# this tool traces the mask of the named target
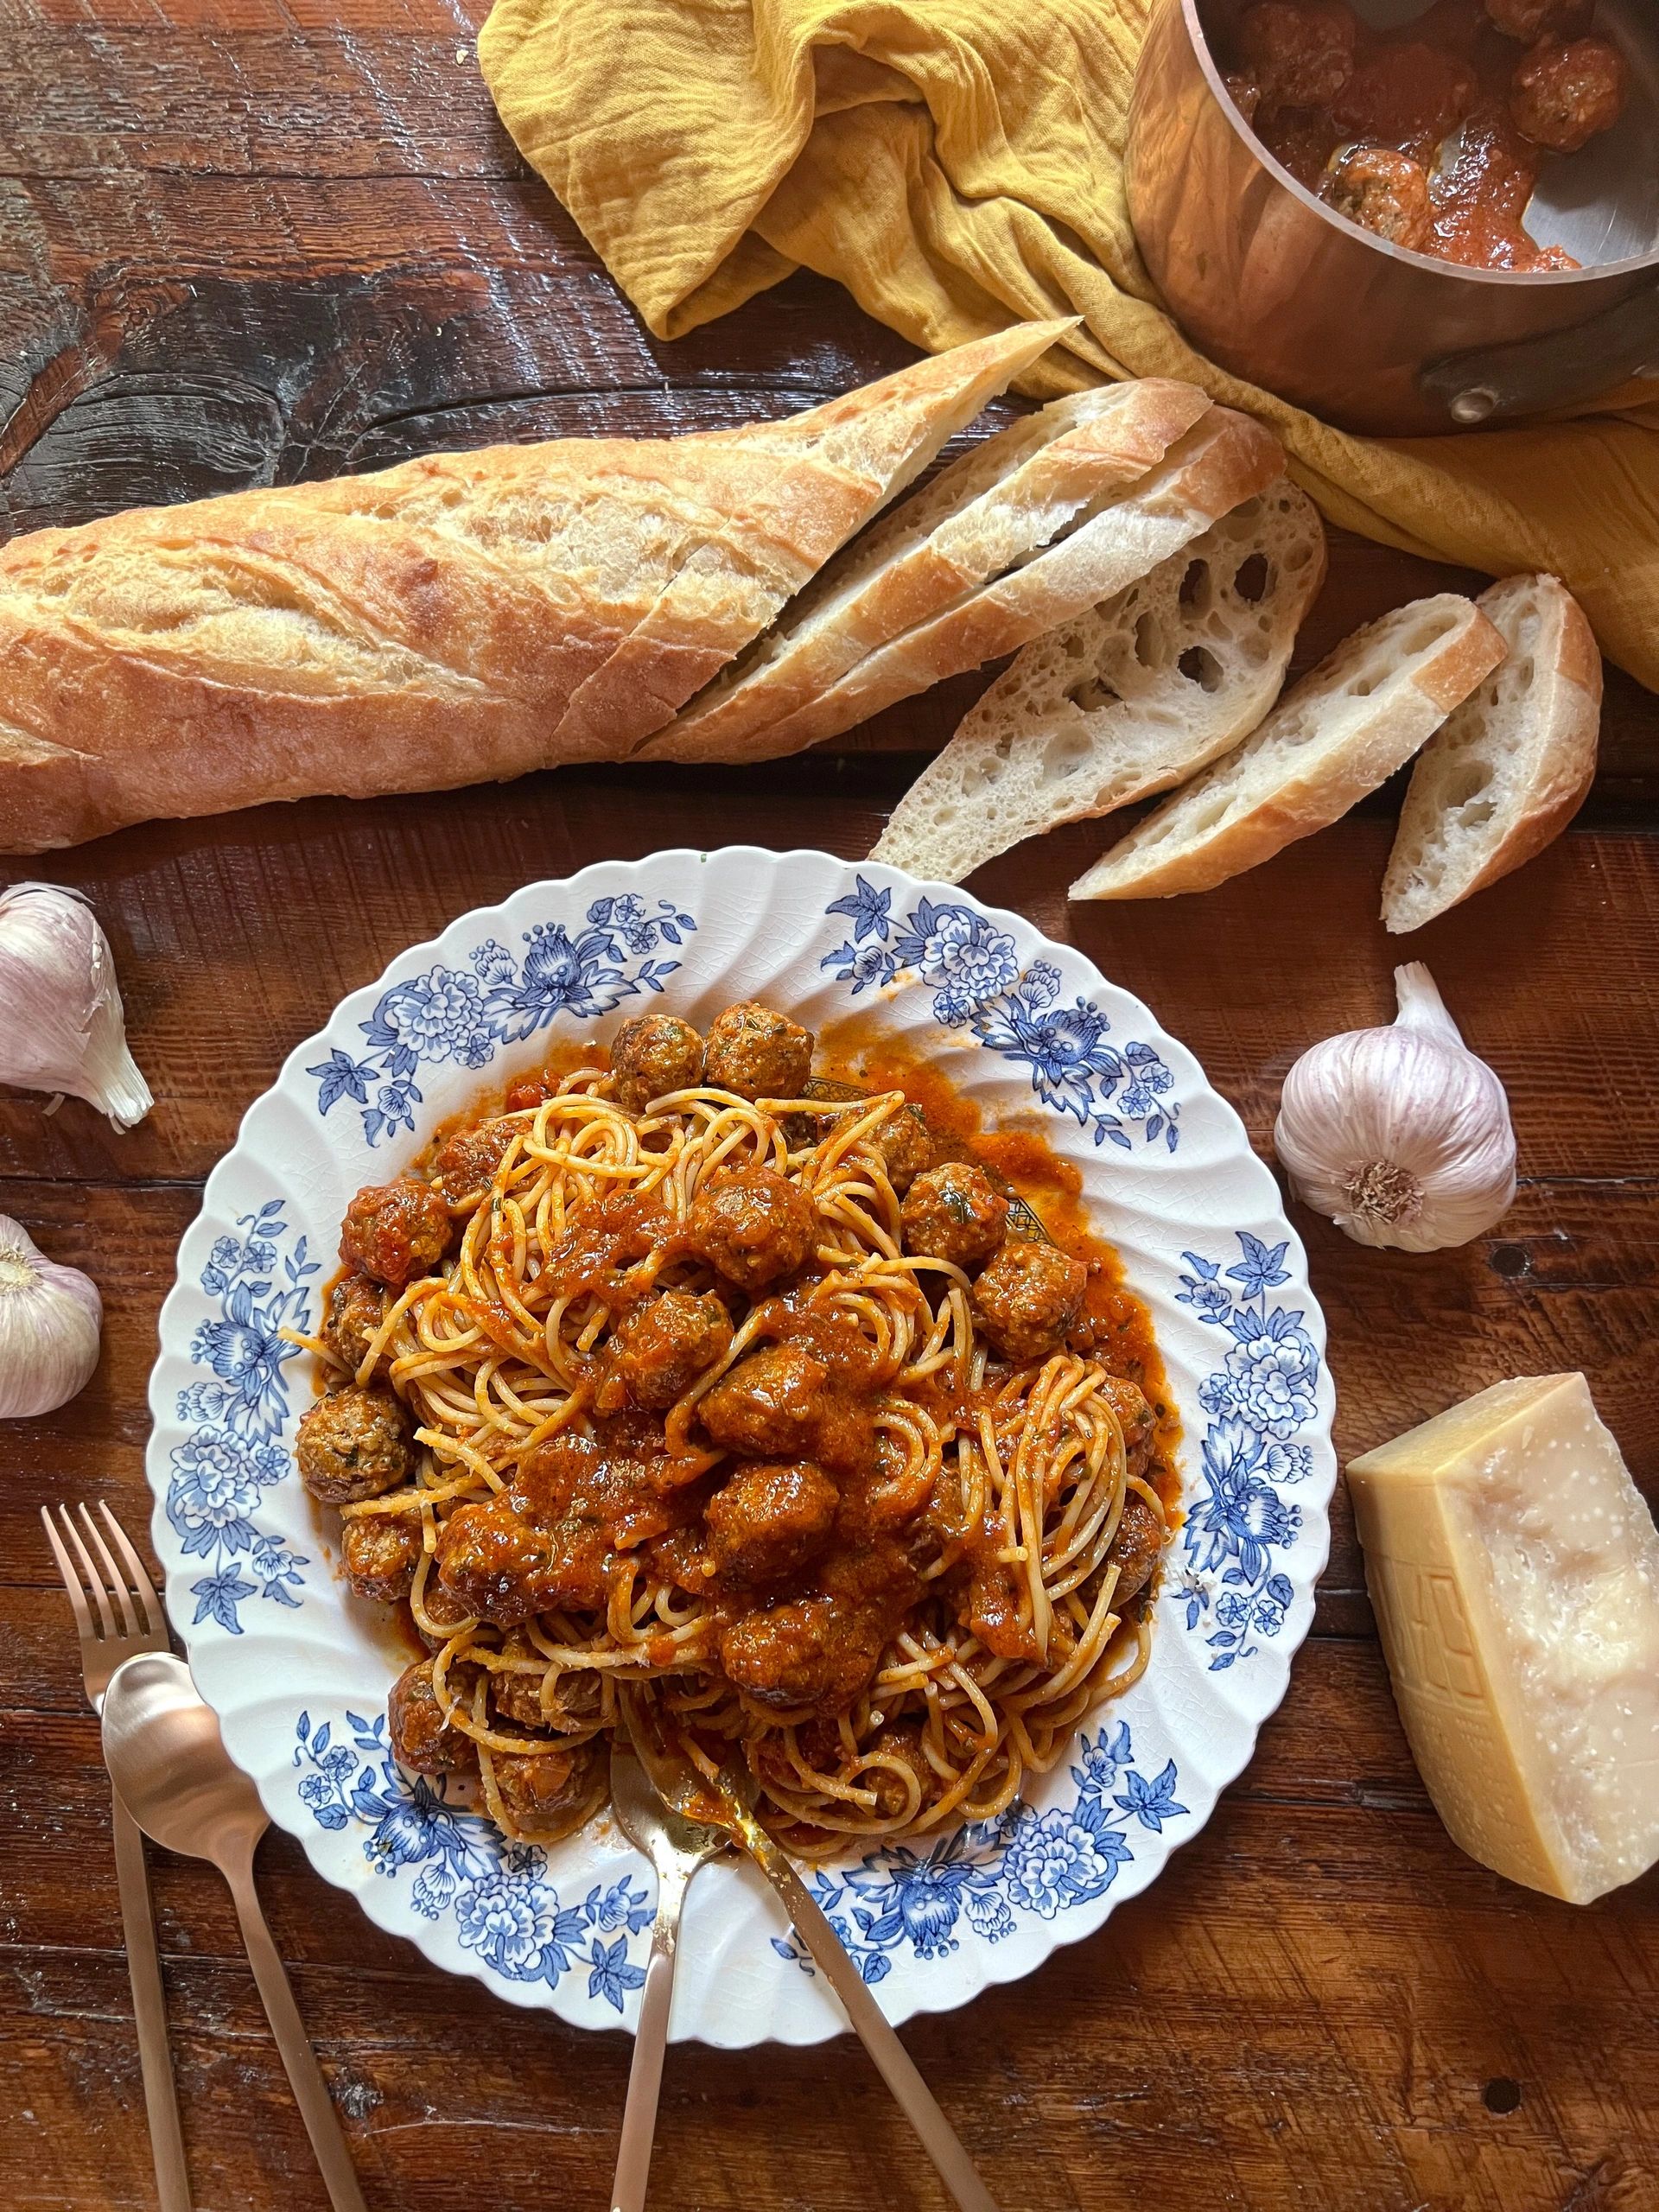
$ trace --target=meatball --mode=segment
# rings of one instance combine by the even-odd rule
[[[828,1397],[829,1370],[822,1361],[799,1345],[785,1342],[743,1358],[704,1395],[698,1408],[701,1421],[713,1440],[728,1450],[760,1458],[809,1458]]]
[[[876,1672],[885,1639],[868,1621],[842,1608],[826,1596],[796,1599],[743,1616],[723,1630],[719,1642],[720,1663],[728,1680],[765,1707],[783,1712],[810,1706],[826,1714],[843,1711],[852,1705]]]
[[[491,1761],[495,1787],[514,1835],[526,1840],[547,1843],[559,1840],[581,1822],[595,1796],[596,1745],[587,1743],[567,1748],[554,1747],[535,1754],[493,1753]]]
[[[340,1247],[340,1259],[391,1288],[400,1289],[410,1281],[432,1271],[448,1250],[452,1232],[450,1217],[442,1195],[433,1185],[406,1176],[384,1186],[367,1186],[359,1191],[347,1210]]]
[[[690,1024],[664,1012],[639,1015],[624,1024],[613,1042],[611,1058],[616,1101],[631,1112],[641,1113],[651,1102],[674,1091],[697,1087],[703,1080],[703,1049],[702,1037]]]
[[[718,1016],[709,1029],[704,1051],[705,1077],[709,1085],[753,1100],[762,1097],[792,1098],[801,1096],[809,1077],[815,1039],[811,1033],[756,1001],[745,1001],[728,1008]]]
[[[1242,58],[1259,86],[1262,99],[1269,105],[1319,106],[1327,105],[1342,91],[1354,71],[1357,27],[1352,13],[1336,0],[1258,0],[1243,16],[1238,32]]]
[[[1150,1583],[1160,1556],[1166,1533],[1163,1521],[1148,1502],[1133,1489],[1126,1496],[1122,1513],[1106,1558],[1120,1570],[1112,1601],[1114,1610],[1121,1613]]]
[[[950,1161],[918,1175],[904,1201],[900,1216],[904,1246],[912,1255],[939,1259],[967,1270],[986,1262],[1003,1242],[1009,1205],[981,1167],[967,1163]]]
[[[523,1621],[553,1603],[548,1589],[552,1550],[546,1534],[530,1524],[504,1496],[462,1505],[449,1516],[437,1541],[436,1565],[441,1586],[469,1613],[506,1625]]]
[[[804,1565],[822,1546],[834,1525],[838,1503],[837,1490],[820,1468],[808,1460],[786,1464],[756,1462],[743,1464],[705,1507],[709,1557],[715,1573],[743,1583],[774,1580]]]
[[[442,1649],[458,1628],[474,1618],[472,1610],[446,1590],[436,1573],[429,1573],[422,1595],[422,1608],[427,1618],[440,1633],[435,1634],[423,1628],[417,1630],[423,1643],[435,1652]]]
[[[631,1311],[611,1336],[610,1368],[636,1406],[664,1410],[682,1396],[702,1374],[724,1358],[731,1344],[733,1332],[729,1313],[715,1293],[700,1295],[671,1289]]]
[[[1545,35],[1560,39],[1578,38],[1589,29],[1594,11],[1594,0],[1484,0],[1485,12],[1494,28],[1509,37],[1529,46]]]
[[[477,1204],[489,1190],[509,1147],[523,1125],[509,1119],[494,1119],[450,1137],[436,1155],[433,1170],[435,1186],[450,1206],[460,1207]]]
[[[894,1114],[874,1134],[872,1142],[881,1156],[889,1183],[895,1193],[902,1198],[918,1175],[930,1167],[934,1156],[934,1142],[925,1123],[913,1109],[905,1108]]]
[[[342,1534],[342,1563],[346,1583],[357,1595],[385,1603],[395,1603],[408,1596],[423,1547],[419,1521],[380,1513],[352,1517],[344,1523]]]
[[[343,1366],[354,1375],[360,1367],[385,1318],[386,1304],[385,1290],[367,1275],[355,1271],[335,1284],[328,1296],[327,1313],[322,1332],[323,1338]]]
[[[1525,56],[1516,68],[1511,84],[1510,110],[1516,126],[1526,138],[1548,149],[1564,154],[1578,151],[1593,137],[1613,127],[1623,111],[1627,92],[1627,67],[1621,52],[1606,41],[1586,37],[1566,45],[1541,42]]]
[[[339,1505],[381,1495],[408,1482],[412,1473],[411,1426],[407,1410],[391,1391],[352,1383],[314,1403],[300,1421],[295,1453],[302,1478],[309,1493],[326,1503]]]
[[[496,1714],[501,1719],[521,1727],[543,1728],[547,1723],[541,1701],[542,1674],[526,1671],[491,1669],[490,1677],[492,1702]],[[513,1630],[502,1643],[502,1656],[515,1659],[531,1659],[542,1665],[543,1658],[518,1630]]]
[[[1143,1475],[1150,1456],[1156,1417],[1144,1395],[1135,1384],[1123,1378],[1110,1377],[1102,1391],[1110,1400],[1123,1432],[1128,1471],[1133,1475]]]
[[[700,1188],[692,1204],[687,1225],[687,1240],[691,1249],[728,1281],[752,1294],[798,1272],[815,1249],[817,1217],[811,1199],[801,1187],[770,1168],[757,1166],[739,1171]]]
[[[414,1772],[434,1776],[468,1770],[476,1766],[477,1752],[471,1738],[447,1723],[434,1689],[432,1659],[412,1662],[391,1686],[388,1703],[389,1732],[393,1756],[400,1765]]]
[[[1321,197],[1348,219],[1399,245],[1422,251],[1432,235],[1433,215],[1427,170],[1410,157],[1386,147],[1351,146],[1336,156],[1320,187]]]
[[[1007,1243],[978,1278],[973,1294],[974,1319],[993,1347],[1016,1366],[1043,1358],[1058,1350],[1079,1314],[1088,1277],[1084,1265],[1052,1244],[1033,1240]]]

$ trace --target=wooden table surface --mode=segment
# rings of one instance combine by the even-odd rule
[[[149,502],[380,465],[435,448],[584,431],[661,433],[779,414],[897,365],[907,350],[825,283],[804,276],[676,346],[652,341],[493,120],[472,54],[475,1],[297,0],[0,0],[0,527],[16,531]],[[1582,1911],[1511,1888],[1453,1848],[1427,1802],[1397,1725],[1343,1499],[1314,1630],[1252,1765],[1152,1891],[1027,1980],[905,2036],[1008,2211],[1650,2212],[1659,2205],[1659,1876]],[[925,750],[946,735],[972,683],[889,714],[837,749],[748,772],[591,770],[454,796],[300,805],[134,832],[0,876],[48,874],[90,892],[116,947],[135,1046],[160,1103],[142,1128],[119,1138],[86,1106],[0,1094],[0,1208],[102,1283],[106,1357],[78,1403],[0,1433],[0,2199],[18,2212],[109,2212],[154,2201],[97,1740],[35,1513],[41,1500],[102,1495],[143,1526],[144,1385],[176,1243],[245,1109],[341,996],[461,911],[601,856],[739,838],[862,855]],[[1573,830],[1536,865],[1412,941],[1512,1097],[1523,1181],[1501,1229],[1466,1249],[1423,1260],[1364,1252],[1299,1212],[1329,1329],[1344,1458],[1502,1376],[1581,1366],[1650,1499],[1659,1498],[1659,702],[1613,676],[1598,791]],[[631,2045],[509,2008],[372,1928],[277,1834],[263,1848],[260,1883],[375,2212],[601,2208],[607,2188]],[[1083,948],[1193,1047],[1264,1151],[1283,1071],[1312,1039],[1386,1017],[1394,946],[1374,918],[1391,799],[1217,892],[1167,905],[1067,909],[1063,890],[1101,843],[1087,826],[1016,850],[974,886]],[[860,2052],[847,2040],[818,2050],[671,2054],[654,2201],[709,2212],[920,2212],[944,2201]],[[154,1854],[172,2033],[199,2206],[307,2212],[324,2204],[216,1876]],[[1453,575],[1344,540],[1298,656],[1305,664],[1356,621]]]

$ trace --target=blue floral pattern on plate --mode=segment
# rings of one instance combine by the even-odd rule
[[[453,1919],[459,1943],[506,1980],[555,1986],[575,1966],[588,1968],[587,1992],[621,2014],[627,1993],[643,1986],[645,1971],[628,1958],[630,1942],[655,1917],[648,1891],[626,1874],[613,1885],[594,1885],[578,1904],[566,1905],[545,1878],[546,1854],[538,1846],[512,1844],[483,1815],[445,1800],[424,1777],[406,1776],[390,1756],[385,1713],[369,1719],[347,1711],[341,1729],[300,1713],[291,1764],[301,1775],[298,1794],[317,1824],[332,1832],[365,1826],[364,1857],[377,1874],[394,1881],[407,1869],[418,1869],[410,1888],[410,1904],[425,1920]]]
[[[893,918],[892,889],[874,887],[860,874],[854,892],[829,904],[825,914],[848,918],[851,935],[819,963],[852,987],[852,996],[912,971],[933,988],[932,1015],[943,1027],[965,1029],[994,1052],[1024,1067],[1037,1096],[1093,1132],[1094,1141],[1132,1148],[1131,1128],[1139,1126],[1144,1142],[1178,1148],[1179,1113],[1171,1071],[1155,1049],[1131,1039],[1120,1047],[1107,1041],[1111,1023],[1100,1007],[1082,995],[1063,1003],[1059,970],[1046,960],[1020,966],[1014,938],[971,906],[920,898],[911,912]]]
[[[440,965],[388,987],[359,1028],[371,1049],[360,1057],[335,1047],[327,1058],[305,1070],[318,1083],[318,1112],[325,1116],[342,1097],[356,1102],[369,1145],[390,1132],[414,1130],[414,1109],[423,1099],[416,1078],[422,1065],[451,1063],[482,1071],[502,1046],[524,1042],[563,1012],[582,1019],[600,1018],[642,989],[659,993],[681,963],[656,956],[662,945],[679,947],[697,925],[693,918],[664,898],[650,914],[639,895],[629,893],[595,899],[587,910],[587,925],[573,937],[563,922],[542,923],[522,933],[527,950],[519,957],[493,938],[474,948],[464,969]]]
[[[936,1961],[959,1948],[958,1922],[995,1944],[1014,1933],[1019,1913],[1046,1919],[1103,1895],[1134,1855],[1131,1839],[1135,1826],[1160,1834],[1165,1822],[1189,1811],[1176,1797],[1177,1770],[1173,1760],[1151,1779],[1136,1770],[1128,1724],[1080,1738],[1080,1764],[1069,1770],[1079,1793],[1074,1805],[1041,1809],[1017,1802],[996,1821],[958,1829],[922,1855],[905,1846],[891,1846],[867,1855],[852,1869],[818,1869],[810,1879],[817,1900],[868,1985],[884,1980],[900,1949],[921,1961]],[[792,1929],[789,1939],[772,1938],[775,1952],[812,1974],[810,1957]]]
[[[1279,1634],[1294,1593],[1290,1579],[1275,1564],[1274,1554],[1294,1544],[1302,1525],[1301,1510],[1281,1492],[1308,1478],[1313,1453],[1295,1439],[1315,1419],[1320,1361],[1300,1309],[1286,1309],[1268,1294],[1291,1278],[1283,1266],[1287,1243],[1268,1247],[1251,1234],[1239,1232],[1242,1259],[1224,1272],[1219,1263],[1188,1250],[1178,1300],[1233,1339],[1223,1364],[1199,1386],[1199,1403],[1211,1418],[1201,1443],[1201,1492],[1186,1497],[1182,1541],[1190,1566],[1177,1585],[1187,1631],[1205,1630],[1211,1672],[1224,1671],[1260,1651],[1255,1637]]]
[[[200,1275],[201,1287],[219,1305],[219,1316],[195,1329],[190,1357],[203,1376],[178,1394],[177,1414],[189,1433],[171,1452],[165,1510],[187,1558],[201,1560],[207,1573],[189,1586],[196,1603],[192,1625],[211,1620],[233,1635],[242,1633],[238,1608],[252,1597],[296,1608],[307,1558],[283,1540],[261,1531],[254,1517],[260,1494],[289,1472],[289,1455],[281,1441],[289,1408],[283,1368],[299,1354],[279,1333],[285,1328],[304,1329],[310,1294],[306,1284],[321,1271],[302,1235],[286,1254],[280,1248],[290,1232],[279,1199],[238,1220],[238,1236],[217,1238]]]

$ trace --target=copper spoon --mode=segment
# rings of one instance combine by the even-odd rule
[[[795,1929],[841,2001],[854,2028],[962,2212],[999,2212],[971,2160],[824,1915],[785,1854],[753,1815],[753,1781],[736,1760],[728,1758],[713,1785],[696,1770],[679,1746],[667,1739],[638,1693],[624,1688],[620,1701],[641,1769],[671,1810],[703,1827],[721,1830],[754,1859],[781,1897]]]
[[[270,1821],[252,1783],[234,1765],[223,1745],[216,1716],[198,1693],[183,1661],[166,1652],[130,1658],[117,1670],[105,1692],[102,1721],[105,1763],[117,1789],[143,1832],[168,1849],[214,1863],[231,1888],[249,1960],[334,2212],[366,2212],[340,2125],[258,1900],[252,1873],[255,1847]]]
[[[625,1835],[650,1859],[658,1879],[658,1906],[640,2007],[613,2191],[613,2212],[644,2212],[667,2037],[680,1919],[690,1880],[709,1859],[729,1849],[729,1839],[721,1829],[690,1821],[671,1809],[649,1779],[631,1745],[619,1738],[613,1744],[611,1764],[612,1805]]]

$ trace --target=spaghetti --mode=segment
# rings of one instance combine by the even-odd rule
[[[311,1489],[342,1511],[347,1576],[372,1596],[404,1597],[429,1652],[393,1689],[392,1737],[400,1759],[422,1771],[473,1772],[489,1815],[510,1834],[546,1842],[574,1829],[602,1803],[620,1684],[645,1684],[663,1723],[710,1774],[735,1745],[756,1777],[760,1817],[798,1855],[994,1816],[1064,1753],[1081,1718],[1137,1678],[1147,1662],[1146,1590],[1166,1531],[1154,1414],[1134,1382],[1109,1371],[1088,1264],[1048,1241],[1009,1236],[1007,1200],[976,1164],[946,1160],[899,1089],[836,1101],[806,1095],[803,1055],[715,1054],[669,1067],[696,1079],[654,1096],[652,1052],[629,1033],[668,1021],[656,1015],[622,1032],[613,1057],[508,1094],[507,1110],[454,1135],[426,1170],[353,1201],[325,1333],[306,1340],[335,1382],[301,1424],[300,1468]]]

